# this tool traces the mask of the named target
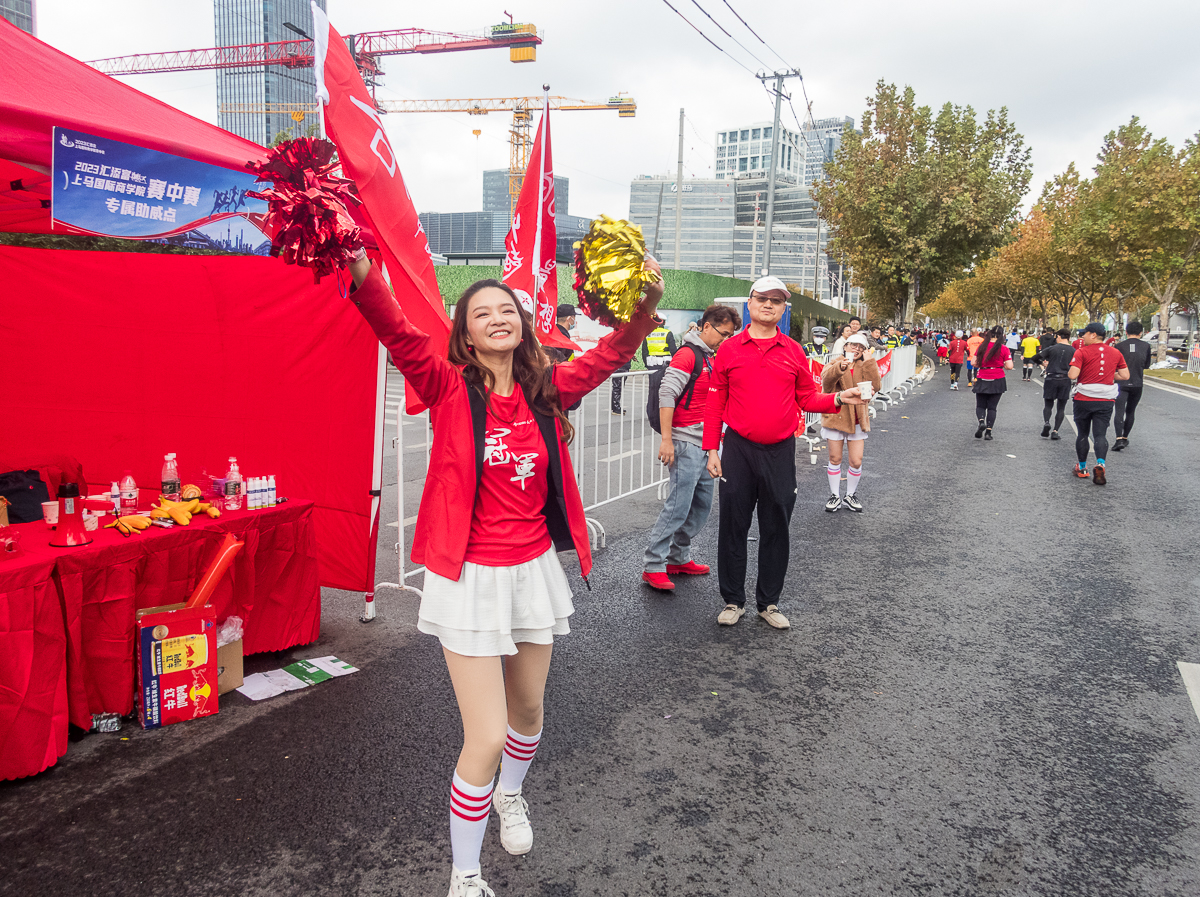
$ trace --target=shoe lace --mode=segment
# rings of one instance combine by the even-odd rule
[[[463,886],[459,893],[460,897],[495,897],[494,891],[477,874],[468,878],[463,879]]]
[[[520,824],[528,825],[528,803],[520,794],[510,795],[502,793],[498,802],[497,810],[504,819],[505,823],[509,825]]]

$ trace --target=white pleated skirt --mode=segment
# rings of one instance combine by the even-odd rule
[[[568,620],[573,611],[572,592],[555,550],[551,548],[537,558],[516,566],[492,567],[466,562],[458,582],[426,570],[417,628],[422,632],[437,636],[445,649],[464,656],[496,656],[517,654],[517,643],[552,644],[554,635],[564,635],[570,632]]]

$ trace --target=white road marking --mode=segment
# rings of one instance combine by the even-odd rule
[[[404,524],[405,527],[412,526],[416,521],[418,517],[414,516],[409,518],[405,519]],[[387,526],[392,527],[398,527],[398,521],[393,521],[386,524]]]
[[[636,455],[641,454],[641,450],[629,450],[606,458],[598,459],[600,463],[606,463],[622,459]]]
[[[1200,393],[1196,393],[1191,391],[1177,388],[1173,386],[1155,382],[1153,377],[1143,377],[1143,383],[1157,389],[1169,392],[1173,394],[1196,400],[1200,400]]]
[[[1200,719],[1200,664],[1188,663],[1178,660],[1177,665],[1194,710]]]

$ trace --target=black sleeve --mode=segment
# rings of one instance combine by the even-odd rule
[[[640,350],[640,355],[644,366],[647,360],[648,354],[648,342],[644,339],[641,345]]]
[[[670,353],[673,354],[677,351],[677,346],[673,332],[668,331],[667,338],[667,343]]]

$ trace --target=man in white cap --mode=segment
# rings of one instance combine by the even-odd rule
[[[707,469],[713,478],[721,478],[718,547],[718,579],[724,605],[717,622],[731,627],[744,615],[748,532],[757,508],[760,535],[756,600],[760,617],[775,629],[788,629],[791,623],[777,608],[789,563],[789,525],[796,498],[795,437],[803,411],[834,413],[844,404],[863,404],[857,387],[834,394],[820,394],[800,345],[778,330],[791,292],[779,278],[767,276],[754,282],[748,302],[749,327],[722,343],[716,355],[704,421],[703,447],[708,453]]]

